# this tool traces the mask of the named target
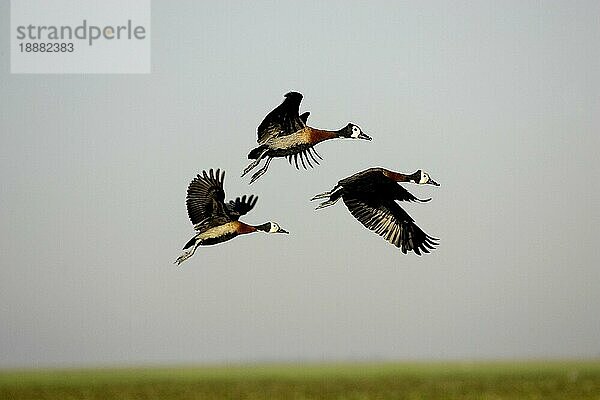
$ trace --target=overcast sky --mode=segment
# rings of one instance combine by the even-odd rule
[[[599,157],[600,105],[600,3],[596,1],[360,2],[152,2],[152,73],[139,75],[10,75],[9,44],[9,1],[0,0],[0,62],[0,367],[116,364],[281,361],[599,357],[600,349]],[[405,255],[354,219],[342,203],[317,212],[308,200],[345,177],[374,165],[408,173],[423,167],[441,186],[407,187],[415,196],[433,198],[432,202],[404,207],[426,233],[442,239],[438,250],[427,256]],[[239,175],[256,140],[256,126],[290,89],[304,93],[301,111],[311,111],[310,125],[335,130],[351,122],[358,124],[374,141],[328,141],[316,147],[325,160],[314,170],[298,171],[281,158],[272,162],[268,173],[250,187]],[[196,174],[207,168],[226,169],[225,188],[227,198],[253,193],[259,196],[257,207],[242,220],[252,224],[275,220],[291,235],[251,234],[217,246],[201,248],[179,268],[172,263],[194,233],[185,209],[186,186]]]

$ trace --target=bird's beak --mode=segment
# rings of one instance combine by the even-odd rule
[[[426,184],[430,184],[436,186],[440,186],[440,184],[436,182],[432,179],[431,178],[430,176],[429,179],[426,183]]]
[[[280,233],[289,234],[289,232],[281,228],[280,227],[276,233]]]
[[[370,141],[373,139],[371,137],[367,135],[362,132],[361,131],[357,138],[360,139],[362,139]]]

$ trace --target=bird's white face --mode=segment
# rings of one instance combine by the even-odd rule
[[[428,174],[422,170],[421,171],[421,177],[419,183],[420,184],[426,184],[429,180],[430,178]]]
[[[269,231],[269,233],[277,233],[280,229],[279,225],[278,224],[274,222],[269,222],[271,223],[271,227]]]
[[[270,228],[268,232],[269,233],[282,233],[287,234],[290,233],[280,227],[277,223],[273,222],[269,222],[270,224]]]
[[[358,138],[361,133],[361,131],[359,127],[355,125],[353,125],[352,128],[351,138]]]

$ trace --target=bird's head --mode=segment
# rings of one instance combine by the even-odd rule
[[[256,228],[259,230],[261,230],[267,233],[283,233],[288,234],[289,232],[283,229],[275,222],[268,222],[266,223],[261,225]]]
[[[428,173],[422,170],[418,170],[413,174],[411,176],[411,181],[417,184],[430,184],[436,186],[440,186],[440,184],[436,182],[432,179]]]
[[[361,128],[356,125],[349,123],[346,127],[342,128],[339,132],[339,136],[345,138],[357,139],[372,140],[372,138],[364,133],[362,132]]]

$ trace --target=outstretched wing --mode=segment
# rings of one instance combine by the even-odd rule
[[[299,109],[303,96],[297,92],[290,92],[286,94],[283,102],[266,116],[257,129],[258,139],[258,143],[265,143],[270,139],[276,137],[290,135],[302,129],[306,126],[305,121],[308,115],[304,114],[302,119],[299,115]]]
[[[241,197],[238,197],[234,200],[228,201],[230,202],[226,205],[227,209],[227,212],[232,219],[238,220],[240,216],[247,214],[255,205],[257,203],[258,197],[253,195],[247,196],[245,195]]]
[[[414,251],[417,255],[421,255],[421,252],[429,253],[438,244],[436,239],[428,235],[424,232],[415,224],[413,219],[393,200],[381,200],[369,198],[361,198],[344,195],[343,200],[352,215],[367,228],[378,234],[397,247],[405,254],[409,251]]]
[[[208,173],[204,171],[191,181],[188,187],[186,201],[188,215],[196,230],[202,231],[211,227],[231,221],[225,210],[223,183],[225,172],[218,169],[214,172],[211,168]]]

